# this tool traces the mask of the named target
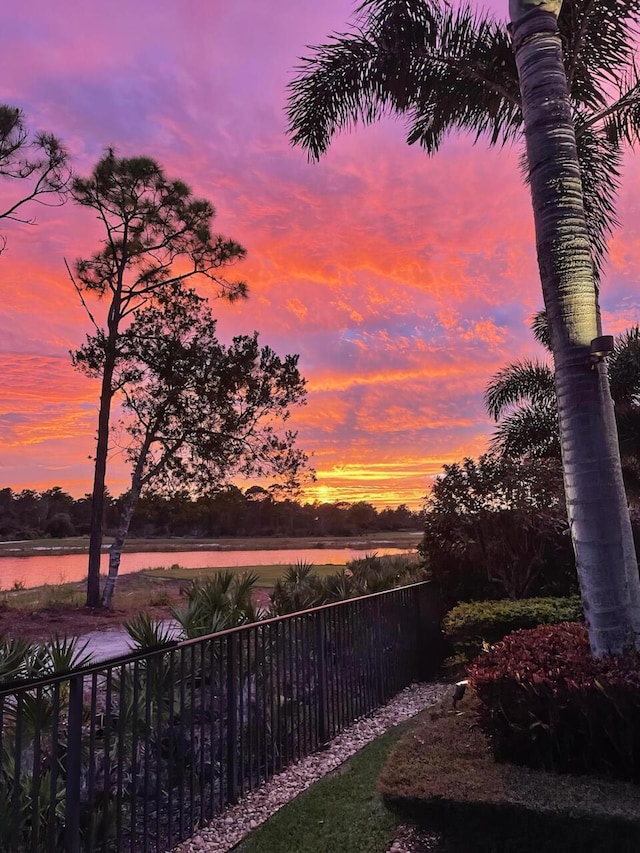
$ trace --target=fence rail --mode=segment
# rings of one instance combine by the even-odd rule
[[[296,760],[310,754],[360,716],[368,713],[433,667],[427,639],[431,631],[429,584],[422,583],[243,626],[157,650],[138,652],[66,674],[0,687],[0,850],[10,853],[107,853],[168,851],[223,809]]]

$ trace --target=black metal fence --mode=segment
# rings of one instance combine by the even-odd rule
[[[360,716],[370,712],[429,669],[429,584],[422,583],[252,624],[158,650],[136,653],[55,677],[0,688],[0,850],[10,853],[165,851],[192,834],[199,825],[297,759],[310,754]]]

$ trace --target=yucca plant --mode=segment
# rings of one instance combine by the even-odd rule
[[[172,614],[180,625],[186,638],[199,637],[229,628],[257,621],[265,614],[253,604],[253,591],[260,576],[246,571],[242,575],[226,570],[204,580],[195,579],[186,590],[187,604],[185,608],[173,609]]]
[[[164,621],[155,620],[146,613],[139,613],[123,625],[137,649],[152,649],[168,646],[176,643],[176,632]]]

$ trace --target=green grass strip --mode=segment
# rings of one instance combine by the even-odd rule
[[[155,567],[142,570],[144,576],[158,580],[186,580],[205,579],[214,576],[223,571],[230,571],[238,574],[253,573],[258,575],[259,579],[255,586],[259,588],[271,588],[277,579],[281,578],[287,568],[286,564],[269,565],[227,566],[201,568],[187,568],[177,565],[169,568]],[[322,576],[333,574],[344,568],[344,565],[334,564],[313,564],[313,572]],[[292,565],[296,562],[292,561]]]
[[[386,853],[395,836],[396,818],[385,809],[376,790],[376,780],[386,759],[389,749],[406,729],[406,723],[391,730],[361,750],[344,764],[286,805],[264,824],[248,836],[236,849],[237,853],[340,853]]]

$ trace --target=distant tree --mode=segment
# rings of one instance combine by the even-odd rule
[[[73,523],[69,514],[61,512],[53,515],[45,524],[45,533],[54,538],[63,538],[75,535],[75,529]]]
[[[216,339],[216,322],[204,300],[193,291],[178,287],[158,293],[153,303],[138,311],[130,326],[118,336],[114,382],[122,394],[124,416],[120,426],[130,441],[124,452],[132,466],[131,487],[121,504],[120,518],[109,556],[109,571],[101,606],[111,607],[121,555],[138,498],[147,484],[169,491],[181,485],[194,494],[225,482],[233,475],[294,475],[306,462],[306,456],[295,447],[295,433],[278,431],[288,417],[290,406],[302,403],[305,395],[304,382],[297,369],[297,356],[278,357],[269,347],[259,347],[258,335],[235,337],[227,347]],[[102,376],[106,357],[105,336],[95,335],[75,355],[75,363],[91,376]],[[252,498],[271,500],[268,491],[253,486]]]
[[[233,300],[247,295],[244,282],[231,283],[220,276],[220,269],[244,257],[245,251],[240,245],[211,231],[214,208],[208,201],[194,198],[188,186],[181,181],[169,180],[160,166],[149,158],[117,158],[112,150],[108,150],[87,179],[75,178],[72,188],[73,199],[79,204],[94,210],[105,231],[102,249],[90,258],[77,261],[72,279],[85,306],[85,295],[92,294],[106,301],[107,315],[104,327],[97,323],[88,309],[103,356],[99,375],[101,385],[93,491],[87,591],[87,606],[100,606],[100,561],[111,404],[120,380],[114,380],[118,366],[120,336],[126,322],[130,322],[139,310],[193,277],[214,285],[218,295]]]
[[[379,513],[378,528],[386,530],[419,529],[421,525],[422,520],[419,514],[410,510],[405,504],[401,504],[395,508],[387,507]]]
[[[354,503],[349,507],[348,514],[349,524],[352,525],[354,533],[362,533],[376,530],[378,517],[377,512],[371,504],[365,501],[359,501]]]
[[[30,224],[35,222],[34,218],[22,218],[22,211],[32,202],[48,206],[62,204],[65,200],[71,175],[68,163],[68,153],[59,140],[50,133],[30,133],[26,125],[23,113],[19,108],[0,103],[0,177],[19,183],[20,187],[0,208],[0,219]],[[0,254],[6,246],[6,238],[0,235]]]

